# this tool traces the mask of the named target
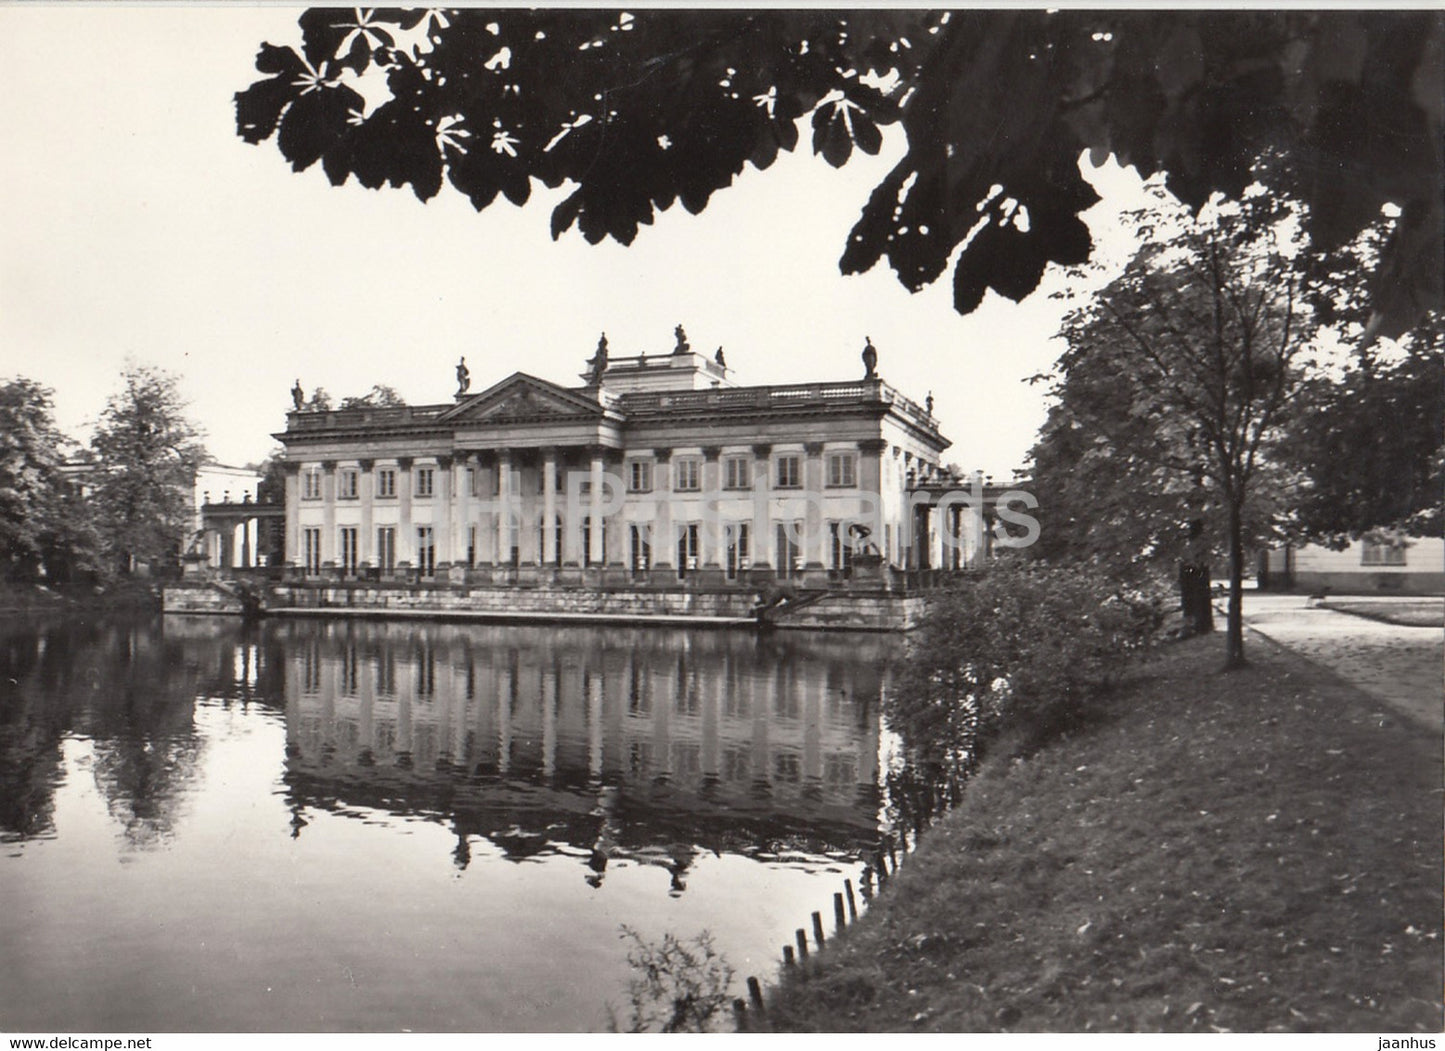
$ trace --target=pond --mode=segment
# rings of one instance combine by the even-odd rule
[[[598,1030],[627,1019],[629,927],[647,940],[709,932],[735,973],[734,996],[747,976],[774,977],[782,945],[851,878],[856,884],[886,822],[880,763],[889,751],[879,715],[898,641],[882,636],[275,619],[250,627],[223,618],[168,618],[0,624],[0,1029],[15,1031],[467,1031]]]

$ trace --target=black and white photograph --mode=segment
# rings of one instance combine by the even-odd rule
[[[1434,3],[1394,7],[544,7],[370,8],[0,1],[0,1037],[8,1048],[162,1051],[263,1036],[472,1043],[476,1034],[977,1034],[1055,1044],[1094,1033],[1257,1042],[1274,1033],[1368,1051],[1435,1048],[1445,1023],[1445,13]]]

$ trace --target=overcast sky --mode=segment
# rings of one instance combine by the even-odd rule
[[[865,335],[878,347],[880,375],[917,401],[933,390],[952,462],[1004,476],[1021,462],[1043,417],[1042,390],[1021,382],[1054,361],[1060,305],[1046,298],[1058,277],[1018,305],[992,296],[966,319],[953,313],[948,275],[917,296],[906,292],[884,263],[866,275],[843,278],[836,267],[846,236],[870,190],[903,152],[896,135],[879,157],[856,159],[837,172],[803,148],[762,173],[750,168],[696,217],[675,206],[628,246],[586,244],[575,230],[552,242],[547,217],[561,194],[540,189],[524,210],[499,201],[480,215],[452,191],[422,205],[408,190],[332,189],[319,169],[293,174],[273,142],[250,147],[235,134],[232,95],[256,79],[253,59],[260,42],[295,43],[298,8],[0,7],[0,318],[0,377],[23,374],[54,388],[61,429],[83,440],[128,357],[176,372],[213,455],[227,464],[261,460],[275,443],[295,380],[342,397],[388,383],[414,404],[450,400],[457,357],[466,355],[475,392],[518,370],[572,385],[605,329],[614,355],[667,352],[678,322],[701,352],[722,345],[739,384],[856,379]],[[1114,172],[1100,182],[1107,201],[1087,217],[1097,234],[1108,234],[1133,177]]]

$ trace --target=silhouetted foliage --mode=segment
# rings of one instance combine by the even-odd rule
[[[570,190],[551,215],[554,237],[576,224],[587,240],[631,242],[639,228],[677,201],[696,214],[750,162],[761,170],[798,144],[801,120],[808,117],[812,148],[836,168],[857,150],[878,153],[884,125],[902,124],[908,152],[873,192],[846,243],[841,270],[862,273],[885,257],[905,286],[914,291],[939,278],[953,257],[954,302],[961,314],[975,310],[987,288],[1018,301],[1034,289],[1047,263],[1080,264],[1089,257],[1092,241],[1078,214],[1097,200],[1076,163],[1083,151],[1168,177],[1169,190],[1197,209],[1215,192],[1241,194],[1261,153],[1274,150],[1285,160],[1270,172],[1271,186],[1307,203],[1313,239],[1323,248],[1347,242],[1394,201],[1404,212],[1380,262],[1375,329],[1395,336],[1441,300],[1442,15],[1433,11],[864,11],[492,10],[426,11],[313,9],[301,15],[302,51],[264,43],[255,63],[263,78],[236,95],[237,132],[252,144],[272,137],[297,172],[320,162],[332,184],[409,186],[424,201],[449,183],[481,210],[501,195],[519,206],[529,200],[532,179]]]

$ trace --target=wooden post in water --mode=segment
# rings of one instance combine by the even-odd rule
[[[836,931],[840,932],[845,928],[847,920],[844,906],[844,902],[842,893],[835,893],[833,896],[836,927]]]
[[[795,957],[794,950],[792,945],[784,945],[782,951],[784,964],[789,967],[795,965]]]
[[[812,922],[816,945],[819,949],[823,948],[825,941],[823,926],[821,918],[821,913],[816,911],[812,913]]]
[[[806,961],[809,956],[807,942],[806,931],[800,928],[796,930],[795,936],[798,952],[798,957],[800,961]]]
[[[740,998],[735,998],[732,1003],[735,1018],[735,1022],[738,1032],[744,1032],[748,1031],[746,1003]]]
[[[858,917],[856,901],[853,886],[850,879],[845,879],[845,888],[849,914],[851,922],[856,922]]]
[[[749,976],[747,980],[747,984],[751,1001],[754,1006],[760,1011],[762,1011],[764,1004],[762,993],[759,981],[755,976]]]

